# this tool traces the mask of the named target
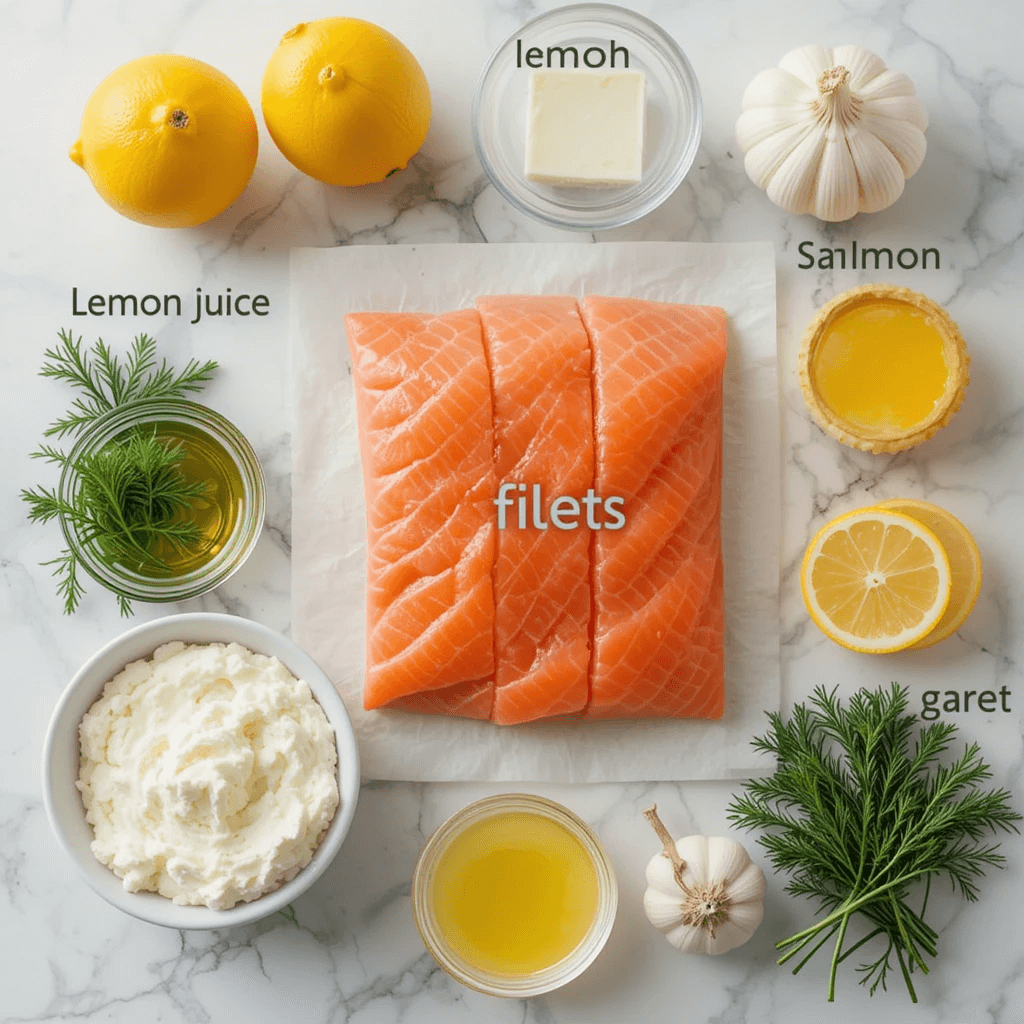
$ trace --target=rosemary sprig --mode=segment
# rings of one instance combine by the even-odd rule
[[[1005,858],[983,838],[994,831],[1017,832],[1021,815],[1010,809],[1008,791],[979,788],[993,774],[973,743],[950,765],[942,764],[957,728],[941,721],[920,729],[916,716],[907,712],[908,692],[894,683],[889,691],[857,691],[843,707],[833,692],[817,687],[808,705],[795,705],[789,722],[772,713],[768,734],[754,739],[754,747],[778,758],[774,775],[747,783],[745,793],[731,802],[729,818],[740,828],[764,832],[759,839],[775,869],[792,875],[785,891],[818,900],[825,913],[815,924],[777,943],[780,965],[803,953],[793,972],[797,972],[834,936],[828,991],[829,1002],[834,999],[838,965],[871,940],[883,937],[887,943],[879,958],[858,968],[872,994],[886,983],[894,955],[913,1002],[918,1001],[911,977],[915,968],[928,973],[927,959],[936,957],[938,935],[924,920],[932,876],[945,876],[968,901],[978,898],[978,881],[989,867],[1002,867]],[[848,927],[854,915],[866,919],[872,930],[857,942],[845,947]],[[908,903],[912,890],[923,883],[924,894],[918,911]]]
[[[204,483],[187,484],[178,468],[186,453],[181,446],[158,438],[155,430],[136,426],[96,451],[86,453],[71,463],[68,453],[43,442],[31,457],[73,471],[77,483],[69,498],[61,498],[54,489],[41,486],[22,490],[21,496],[29,505],[29,520],[44,523],[62,516],[71,526],[81,543],[94,546],[110,564],[122,563],[138,570],[167,567],[151,550],[161,541],[180,551],[199,540],[199,529],[183,515],[205,490]],[[61,438],[79,433],[103,414],[121,405],[145,399],[180,398],[202,389],[217,368],[216,362],[192,360],[178,373],[163,360],[157,367],[155,340],[144,334],[136,337],[123,366],[101,339],[87,352],[69,331],[59,331],[60,345],[46,351],[41,375],[66,382],[81,391],[66,414],[48,427],[43,436]],[[79,577],[80,559],[70,547],[44,565],[52,566],[66,614],[73,613],[85,591]],[[131,615],[131,604],[123,595],[117,595],[121,615]]]

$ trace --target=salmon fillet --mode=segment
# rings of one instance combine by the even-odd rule
[[[624,496],[625,529],[595,531],[592,567],[594,598],[593,644],[587,717],[681,717],[720,718],[724,708],[724,608],[720,523],[722,448],[722,385],[726,351],[726,320],[722,309],[593,296],[579,303],[593,355],[596,474],[595,490],[602,496]]]
[[[547,520],[544,510],[556,496],[582,497],[593,483],[594,463],[589,342],[573,298],[565,296],[510,296],[478,298],[485,348],[491,376],[494,417],[494,459],[497,484],[526,485],[526,493],[509,489],[505,528],[498,528],[494,571],[496,676],[491,721],[505,725],[584,710],[588,695],[590,594],[589,581],[589,529],[560,529]],[[519,524],[519,497],[526,498],[526,529]],[[542,529],[534,524],[535,485],[540,487],[538,504]]]
[[[494,670],[494,606],[491,574],[495,550],[493,441],[491,391],[477,311],[463,310],[438,315],[411,313],[358,313],[345,317],[352,362],[363,463],[367,521],[367,670],[364,691],[364,707],[438,705],[441,690],[457,713],[487,719],[492,701]]]
[[[485,719],[504,725],[573,712],[591,717],[721,717],[724,707],[724,604],[721,548],[722,386],[726,347],[725,315],[721,309],[605,298],[505,296],[481,298],[475,309],[444,314],[366,313],[346,317],[353,364],[366,496],[368,533],[366,706]],[[591,488],[600,498],[621,497],[625,527],[588,529],[584,512],[576,529],[556,530],[548,510],[555,496],[581,497]],[[497,529],[500,484],[513,484],[504,530]],[[534,484],[540,485],[544,530],[532,525]],[[518,528],[519,496],[525,497],[528,527]]]
[[[439,715],[485,720],[489,719],[494,698],[494,683],[491,678],[480,681],[472,681],[407,695],[391,701],[387,708],[420,714]]]

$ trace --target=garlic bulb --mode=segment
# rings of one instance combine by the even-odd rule
[[[919,169],[926,151],[927,112],[906,75],[889,70],[878,55],[857,46],[826,47],[814,44],[790,51],[777,68],[761,71],[746,88],[736,131],[748,176],[776,204],[794,214],[810,213],[825,221],[845,221],[859,212],[876,212],[893,204],[903,192],[905,181]]]
[[[655,806],[644,812],[662,840],[663,850],[652,858],[646,869],[647,889],[644,896],[644,910],[649,920],[680,950],[690,953],[721,954],[747,941],[762,921],[765,881],[763,873],[751,860],[743,847],[731,839],[720,837],[690,836],[674,841],[657,815]]]

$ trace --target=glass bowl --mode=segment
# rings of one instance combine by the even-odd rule
[[[614,5],[585,3],[558,8],[523,25],[497,48],[482,71],[473,102],[472,121],[476,154],[496,190],[516,208],[550,225],[586,232],[623,226],[653,211],[677,189],[695,159],[702,131],[702,106],[698,84],[690,63],[674,39],[652,21],[636,13]],[[612,188],[559,186],[526,178],[525,163],[529,67],[517,67],[517,59],[531,47],[576,47],[581,57],[589,47],[602,47],[607,53],[612,42],[628,50],[630,68],[643,71],[647,82],[646,121],[642,177],[638,184]]]
[[[178,574],[168,574],[163,577],[145,574],[106,557],[98,544],[62,515],[60,519],[66,542],[87,573],[108,590],[126,599],[153,602],[173,602],[199,596],[222,584],[241,567],[254,548],[263,526],[265,511],[265,482],[260,464],[249,442],[227,418],[198,403],[176,399],[153,399],[124,404],[101,416],[78,437],[60,477],[58,496],[63,501],[72,501],[80,483],[73,466],[84,455],[95,453],[133,427],[164,424],[189,431],[220,458],[226,455],[239,473],[241,489],[230,534],[218,540],[219,548],[205,561]]]
[[[617,908],[617,882],[610,862],[596,835],[582,819],[561,804],[528,794],[513,793],[493,796],[472,803],[452,816],[440,826],[427,843],[417,863],[412,886],[413,913],[424,944],[444,970],[467,987],[493,996],[527,998],[554,990],[581,974],[597,957],[610,934]],[[482,969],[466,960],[451,947],[439,925],[434,908],[432,887],[437,868],[453,840],[468,827],[487,818],[511,812],[541,816],[562,826],[580,843],[593,865],[598,889],[596,911],[588,929],[573,951],[552,966],[526,974],[501,974]]]

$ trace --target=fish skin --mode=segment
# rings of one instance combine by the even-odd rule
[[[601,496],[623,495],[627,527],[617,531],[601,530],[595,534],[592,569],[594,594],[593,648],[587,717],[685,717],[720,718],[724,712],[724,601],[721,544],[722,384],[726,354],[726,319],[722,309],[589,296],[579,306],[593,351],[597,471],[595,488]]]
[[[489,378],[483,350],[479,315],[473,309],[435,315],[416,313],[355,313],[345,317],[352,362],[363,464],[367,519],[367,666],[363,705],[370,710],[418,695],[461,685],[460,703],[482,718],[490,713],[481,714],[480,688],[493,692],[494,656],[494,606],[491,573],[495,548],[493,436]]]
[[[516,505],[508,510],[508,525],[497,533],[497,553],[494,567],[496,676],[491,721],[505,725],[582,711],[588,700],[589,626],[591,608],[589,577],[589,530],[559,530],[549,521],[547,529],[536,529],[532,524],[533,484],[541,487],[542,511],[555,496],[582,497],[594,481],[594,452],[589,341],[573,296],[504,295],[477,298],[492,385],[496,482],[527,483],[528,527],[519,530]]]

